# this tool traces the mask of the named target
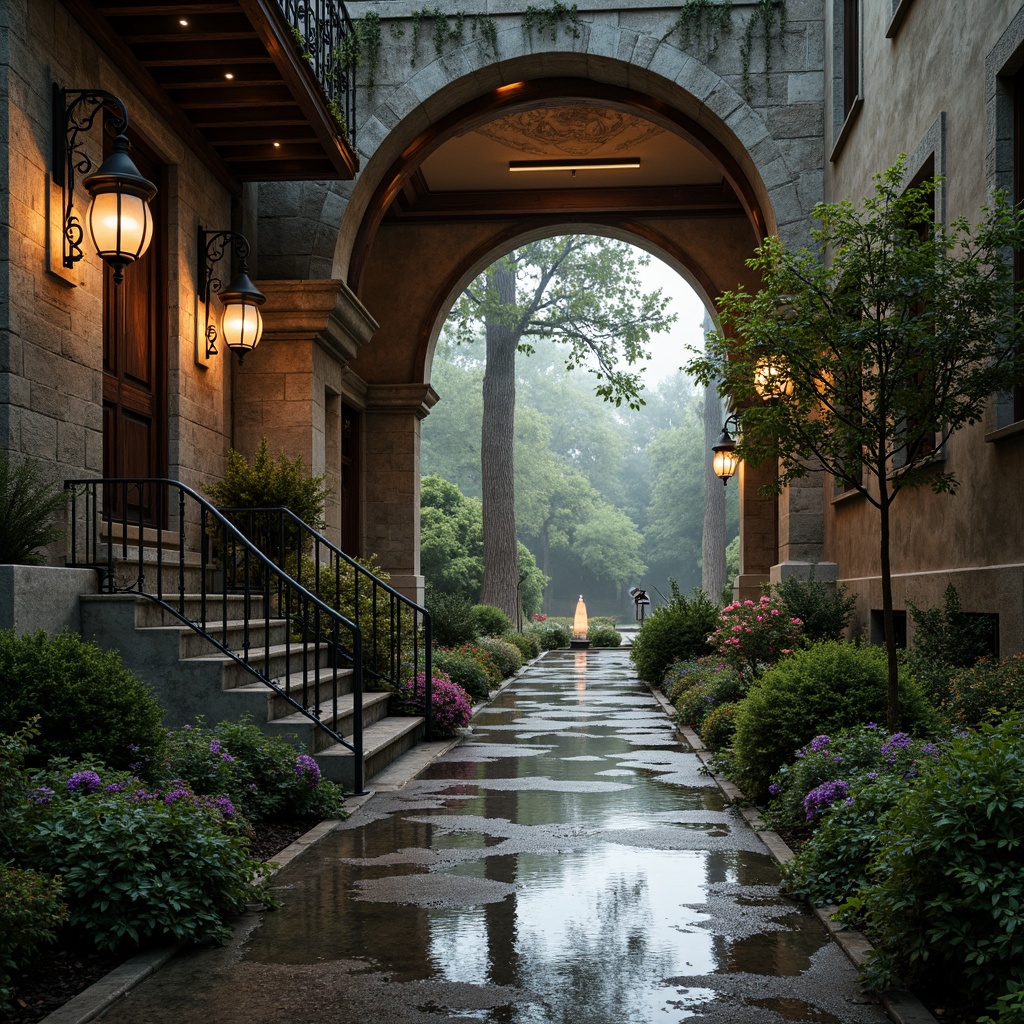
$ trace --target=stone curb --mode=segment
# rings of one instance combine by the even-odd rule
[[[180,943],[138,954],[112,970],[66,1003],[40,1020],[39,1024],[87,1024],[172,959],[185,945]],[[345,805],[350,817],[369,802],[375,794],[400,788],[423,771],[428,765],[454,747],[463,738],[459,736],[451,739],[419,745],[426,757],[411,758],[405,771],[393,773],[389,778],[386,769],[375,778],[384,776],[387,780],[359,795],[346,798]],[[333,831],[340,822],[332,820],[320,822],[271,859],[274,867],[269,873],[271,877]],[[530,661],[489,695],[488,699],[474,706],[472,716],[485,707],[528,667],[534,665],[546,655],[546,651]],[[415,747],[404,756],[417,752]]]
[[[746,797],[733,783],[708,771],[729,803],[736,805],[775,861],[782,865],[794,857],[794,852],[777,833],[765,827],[757,808],[745,803]],[[862,969],[865,959],[872,950],[871,944],[862,933],[845,928],[833,921],[832,916],[838,908],[834,906],[809,907],[858,972]],[[878,995],[879,1001],[894,1024],[938,1024],[937,1020],[909,990],[893,989]],[[677,731],[704,765],[708,768],[711,756],[696,733],[687,726],[677,726]],[[674,709],[661,692],[651,686],[651,691],[667,714],[674,715]]]

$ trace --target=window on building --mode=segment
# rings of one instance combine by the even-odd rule
[[[870,617],[869,639],[872,644],[883,645],[885,641],[884,622],[883,610],[879,609],[871,609]],[[907,649],[907,612],[903,610],[893,610],[893,622],[895,638],[896,649]]]
[[[1013,193],[1015,203],[1019,206],[1024,198],[1024,70],[1020,70],[1013,78]],[[1017,386],[1012,393],[1012,422],[1024,421],[1024,386]],[[1024,252],[1016,250],[1014,254],[1014,277],[1017,282],[1024,280]],[[1018,292],[1024,302],[1024,291],[1018,284]]]
[[[833,147],[830,159],[836,161],[862,102],[861,61],[861,0],[832,0],[832,131]]]

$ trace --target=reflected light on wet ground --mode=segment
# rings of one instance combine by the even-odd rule
[[[276,880],[283,905],[226,950],[178,959],[103,1020],[159,1024],[217,1017],[222,1022],[392,1022],[481,1021],[493,1024],[644,1024],[690,1020],[737,1024],[794,1021],[882,1024],[885,1013],[859,996],[852,969],[812,915],[779,894],[777,869],[741,815],[727,805],[648,691],[634,680],[625,650],[553,653],[531,668],[476,717],[467,739],[402,790],[379,794],[339,829],[281,872]]]

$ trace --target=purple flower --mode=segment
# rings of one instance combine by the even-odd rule
[[[209,748],[211,754],[216,754],[220,753],[221,747],[220,741],[214,739],[210,741]]]
[[[232,801],[226,797],[220,797],[213,801],[213,805],[221,814],[224,819],[229,819],[235,816],[236,812]]]
[[[813,752],[819,752],[828,746],[831,741],[829,736],[825,735],[818,735],[810,742],[810,750]]]
[[[48,787],[40,786],[30,794],[30,798],[37,804],[44,805],[49,803],[55,794],[54,790]]]
[[[222,761],[229,764],[234,763],[235,759],[229,754],[225,752],[222,755]]]
[[[89,770],[85,770],[73,774],[67,781],[67,788],[72,792],[77,792],[81,790],[87,793],[94,793],[102,784],[100,776],[96,772]]]
[[[135,743],[130,743],[128,746],[129,751],[133,753],[138,753],[140,746]]]
[[[114,793],[121,792],[125,789],[125,783],[111,783],[104,786],[105,791]]]
[[[810,820],[830,807],[837,801],[846,798],[849,793],[848,784],[842,780],[834,780],[825,783],[810,791],[805,797],[803,803],[806,814],[806,820]]]
[[[771,783],[768,788],[769,794],[773,797],[778,796],[781,791],[779,785],[775,783]]]
[[[191,792],[186,788],[178,787],[167,793],[164,798],[164,803],[170,805],[183,798],[187,798],[192,796]]]
[[[893,752],[910,747],[912,742],[911,738],[907,733],[899,732],[892,735],[887,743],[882,747],[881,751],[883,754]]]
[[[299,779],[305,779],[311,788],[316,786],[319,782],[320,778],[320,770],[315,760],[309,754],[301,754],[296,758],[295,773]]]

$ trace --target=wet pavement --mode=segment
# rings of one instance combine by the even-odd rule
[[[654,1024],[688,1021],[754,1024],[799,1021],[875,1024],[888,1020],[882,1009],[861,996],[850,964],[813,915],[779,895],[777,870],[757,835],[706,776],[648,689],[634,679],[626,650],[554,652],[528,669],[476,716],[465,740],[402,789],[378,794],[339,828],[283,869],[275,879],[282,909],[245,919],[228,947],[181,955],[102,1016],[103,1024],[180,1024],[210,1020],[225,1024],[436,1024],[439,1020],[499,1024]]]

